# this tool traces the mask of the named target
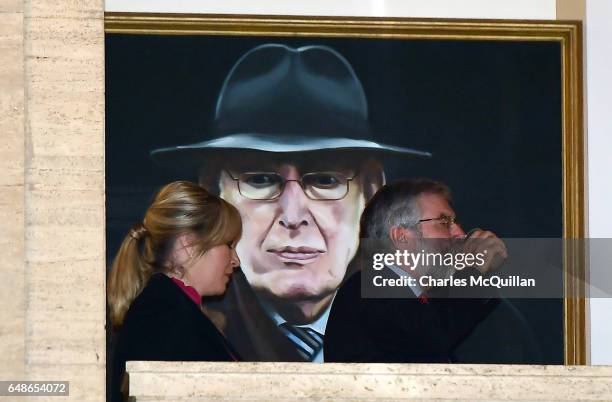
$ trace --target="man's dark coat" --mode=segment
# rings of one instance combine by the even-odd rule
[[[498,304],[498,300],[489,298],[473,299],[430,298],[426,301],[415,297],[378,299],[361,297],[361,272],[358,272],[346,281],[337,293],[330,313],[325,336],[325,352],[324,357],[326,362],[454,362],[454,351],[471,333],[476,326]],[[407,293],[411,290],[403,288]]]

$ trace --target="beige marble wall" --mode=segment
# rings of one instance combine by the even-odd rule
[[[407,364],[330,364],[278,363],[241,363],[167,362],[129,362],[127,367],[130,377],[130,393],[137,402],[154,401],[236,401],[243,400],[269,402],[276,401],[490,401],[612,401],[612,367],[493,365]]]
[[[25,309],[24,242],[24,97],[23,10],[21,1],[13,0],[0,0],[0,137],[2,141],[0,148],[0,249],[2,253],[0,260],[0,356],[0,379],[18,379],[24,377],[25,347],[24,333],[25,329],[24,313]]]
[[[70,399],[77,401],[103,401],[105,388],[104,281],[104,61],[103,4],[101,0],[72,2],[45,0],[26,1],[24,24],[25,31],[26,159],[25,233],[26,237],[25,261],[27,282],[26,371],[27,378],[70,381]]]
[[[103,4],[101,0],[75,2],[44,0],[25,1],[0,0],[0,133],[2,140],[0,151],[0,246],[3,251],[0,274],[0,360],[0,380],[70,380],[70,401],[104,401],[105,382],[104,277],[104,41]],[[36,397],[31,400],[63,400],[56,397]]]

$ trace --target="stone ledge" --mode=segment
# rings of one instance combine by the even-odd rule
[[[258,401],[365,400],[369,401],[396,400],[450,401],[607,401],[612,399],[612,367],[600,366],[455,365],[441,364],[330,364],[282,363],[224,363],[202,362],[129,362],[127,368],[130,378],[130,394],[137,401],[188,401],[211,400],[220,401],[241,400]]]

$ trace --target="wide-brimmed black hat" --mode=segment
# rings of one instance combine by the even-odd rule
[[[377,136],[370,130],[366,97],[362,85],[348,61],[334,49],[324,46],[310,46],[294,48],[278,44],[264,44],[250,50],[239,59],[228,74],[218,97],[211,139],[193,144],[156,149],[151,152],[153,159],[161,164],[177,167],[200,166],[212,155],[225,151],[253,151],[273,153],[292,153],[357,151],[361,154],[379,153],[428,158],[432,155],[428,152],[375,142]]]

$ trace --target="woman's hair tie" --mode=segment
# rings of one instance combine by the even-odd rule
[[[146,228],[142,223],[138,223],[133,227],[132,228],[129,233],[131,237],[135,240],[139,240],[148,233],[147,229]]]

